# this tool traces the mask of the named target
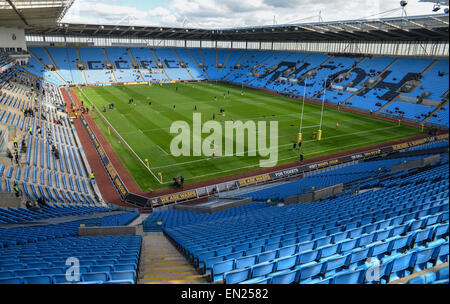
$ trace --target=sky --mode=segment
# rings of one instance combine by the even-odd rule
[[[241,0],[94,0],[76,0],[64,18],[62,22],[77,23],[126,25],[201,28],[208,29],[300,23],[324,21],[354,20],[363,18],[370,19],[401,16],[399,0]],[[433,3],[423,3],[418,0],[409,0],[405,10],[408,16],[432,14]],[[437,14],[444,13],[442,8]]]

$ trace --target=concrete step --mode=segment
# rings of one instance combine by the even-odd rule
[[[176,275],[170,276],[155,276],[145,277],[141,280],[144,282],[148,282],[171,281],[175,280],[180,281],[189,281],[193,279],[198,279],[196,280],[205,279],[205,276],[196,274],[192,275],[186,275],[182,274],[184,275],[174,276]]]
[[[151,233],[143,236],[143,254],[141,257],[139,277],[138,282],[142,284],[192,284],[207,283],[206,276],[198,273],[197,271],[188,261],[172,244],[163,233]]]
[[[199,278],[201,279],[190,279],[182,280],[172,279],[168,280],[150,281],[144,281],[140,283],[142,284],[207,284],[209,283],[205,282],[203,278]]]
[[[144,271],[141,273],[152,275],[152,274],[159,275],[179,274],[184,274],[188,273],[193,274],[198,274],[197,272],[190,270],[192,269],[185,268],[179,267],[181,268],[176,267],[178,268],[168,268],[154,269],[146,271]]]
[[[129,224],[128,226],[136,226],[141,225],[144,220],[148,217],[148,214],[140,214],[140,216],[138,217]]]
[[[193,267],[191,265],[186,263],[186,264],[167,265],[163,265],[160,267],[156,267],[152,265],[148,266],[149,265],[143,265],[142,272],[143,273],[155,271],[167,272],[172,271],[186,271],[187,268],[191,269],[189,268]]]

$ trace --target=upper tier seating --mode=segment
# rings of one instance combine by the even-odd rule
[[[307,98],[321,99],[323,90],[326,86],[325,98],[327,102],[337,104],[346,101],[346,105],[369,111],[377,111],[391,101],[381,113],[419,122],[424,121],[436,107],[423,104],[415,104],[416,97],[426,93],[425,99],[440,102],[448,90],[448,60],[438,60],[418,58],[404,58],[382,57],[369,58],[357,57],[331,57],[324,54],[312,54],[293,52],[284,52],[225,49],[129,48],[97,48],[31,47],[32,52],[45,64],[51,64],[51,60],[45,51],[47,49],[59,69],[55,72],[48,71],[32,56],[27,70],[57,85],[64,84],[56,73],[69,83],[84,84],[81,74],[75,67],[77,59],[76,50],[80,52],[81,62],[86,63],[88,69],[84,71],[87,84],[99,84],[119,82],[163,82],[189,80],[222,80],[264,89],[299,98],[305,93]],[[400,88],[410,80],[420,81],[419,85],[410,93],[401,93]],[[430,123],[449,126],[447,117],[440,112],[430,119]],[[373,89],[363,88],[369,77],[378,81]],[[105,70],[106,54],[114,66],[114,71]],[[140,69],[136,70],[131,67],[132,59],[139,63]],[[187,68],[182,68],[178,65],[180,60],[187,64]],[[157,61],[162,62],[163,68],[156,66]],[[241,65],[239,69],[233,69],[237,64]],[[225,66],[219,68],[220,63]]]
[[[106,58],[101,48],[95,48],[81,47],[78,48],[82,62],[86,63],[87,68],[84,72],[86,76],[88,84],[103,83],[114,83],[112,75],[109,70],[108,71],[105,67]]]

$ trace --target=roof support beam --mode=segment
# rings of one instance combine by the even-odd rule
[[[443,33],[438,31],[437,31],[429,27],[425,26],[421,24],[408,19],[409,20],[405,20],[408,22],[416,26],[424,29],[425,30],[433,32],[441,35]]]
[[[25,25],[29,26],[28,22],[27,21],[21,12],[20,13],[12,2],[11,0],[6,0],[11,7],[19,17],[24,23]]]
[[[98,26],[96,30],[94,31],[93,35],[96,35],[100,30],[104,28],[104,26]]]
[[[444,20],[439,19],[435,17],[432,17],[430,18],[444,24],[449,25],[449,22],[448,22]]]

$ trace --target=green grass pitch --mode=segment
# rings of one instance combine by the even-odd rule
[[[192,115],[196,104],[203,121],[211,120],[214,112],[216,121],[231,120],[278,121],[278,143],[279,147],[278,164],[299,160],[299,151],[292,151],[292,146],[297,137],[300,123],[301,102],[252,90],[245,90],[241,96],[241,88],[227,85],[211,83],[187,83],[183,84],[116,86],[76,88],[77,96],[87,105],[95,104],[96,109],[101,110],[110,103],[114,103],[115,109],[102,114],[135,152],[142,161],[148,158],[150,165],[150,171],[131,153],[113,132],[109,132],[107,124],[101,119],[98,113],[89,112],[91,116],[143,191],[170,186],[173,177],[183,175],[186,182],[194,182],[241,172],[259,169],[259,156],[230,156],[209,158],[204,156],[199,157],[187,156],[173,157],[170,152],[170,142],[176,135],[169,132],[172,122],[180,120],[188,122],[192,126]],[[312,132],[317,131],[320,120],[321,106],[305,103],[303,122],[303,152],[305,159],[318,156],[403,138],[421,133],[419,129],[371,117],[325,108],[323,116],[323,137],[321,141],[312,140]],[[135,98],[136,107],[128,103],[129,98]],[[226,117],[219,115],[219,108],[225,109]],[[158,181],[158,172],[162,172],[163,184]],[[205,139],[209,134],[203,134]],[[339,121],[339,128],[335,127]]]

